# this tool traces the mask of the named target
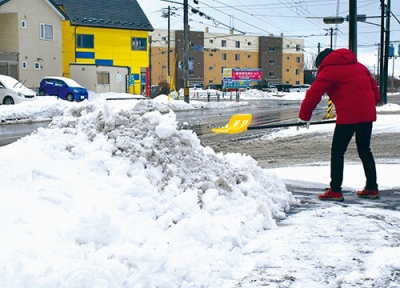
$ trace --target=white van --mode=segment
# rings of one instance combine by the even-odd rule
[[[302,84],[298,85],[292,85],[289,90],[291,91],[289,92],[304,92],[308,89],[309,89],[311,85],[307,84]]]

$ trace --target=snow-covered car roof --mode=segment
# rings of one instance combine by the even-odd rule
[[[78,87],[85,88],[82,86],[74,80],[70,78],[63,77],[57,76],[46,76],[48,77],[44,77],[44,79],[52,79],[61,80],[65,82],[69,87]]]

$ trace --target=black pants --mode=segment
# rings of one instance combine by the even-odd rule
[[[370,148],[370,144],[372,129],[372,122],[364,122],[366,123],[352,124],[338,124],[336,125],[333,137],[331,151],[331,181],[330,186],[333,192],[340,192],[343,180],[344,160],[344,156],[350,141],[355,133],[356,143],[358,154],[362,162],[366,178],[366,182],[365,189],[370,190],[378,190],[376,171],[376,168],[374,158]]]

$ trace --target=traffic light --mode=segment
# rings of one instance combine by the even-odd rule
[[[326,17],[322,19],[325,24],[339,24],[343,23],[345,19],[342,17]]]
[[[394,53],[395,55],[395,49],[392,43],[388,48],[388,57],[391,58],[395,56]]]

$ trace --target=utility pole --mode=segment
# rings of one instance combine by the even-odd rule
[[[149,84],[146,88],[147,93],[146,93],[149,98],[151,97],[152,77],[152,36],[149,36],[149,69]]]
[[[390,18],[391,0],[387,0],[386,15],[385,44],[385,51],[384,68],[385,82],[384,86],[384,90],[381,94],[381,100],[383,104],[387,104],[387,95],[388,81],[389,58],[389,54],[390,34]]]
[[[183,66],[184,78],[183,76],[184,84],[184,101],[189,104],[189,44],[190,46],[189,40],[189,36],[190,28],[188,24],[188,0],[184,0],[184,57]]]
[[[168,8],[168,40],[168,45],[167,68],[167,74],[168,72],[167,79],[168,83],[170,84],[170,52],[170,16],[171,10],[169,5]]]
[[[386,0],[387,4],[385,4],[385,0],[381,0],[381,34],[380,41],[381,39],[380,48],[380,73],[379,82],[380,94],[381,98],[380,100],[380,104],[387,104],[388,70],[388,61],[390,34],[390,8],[391,4],[390,0]],[[384,22],[386,17],[386,23]]]
[[[349,50],[353,51],[357,56],[357,0],[349,0]]]

